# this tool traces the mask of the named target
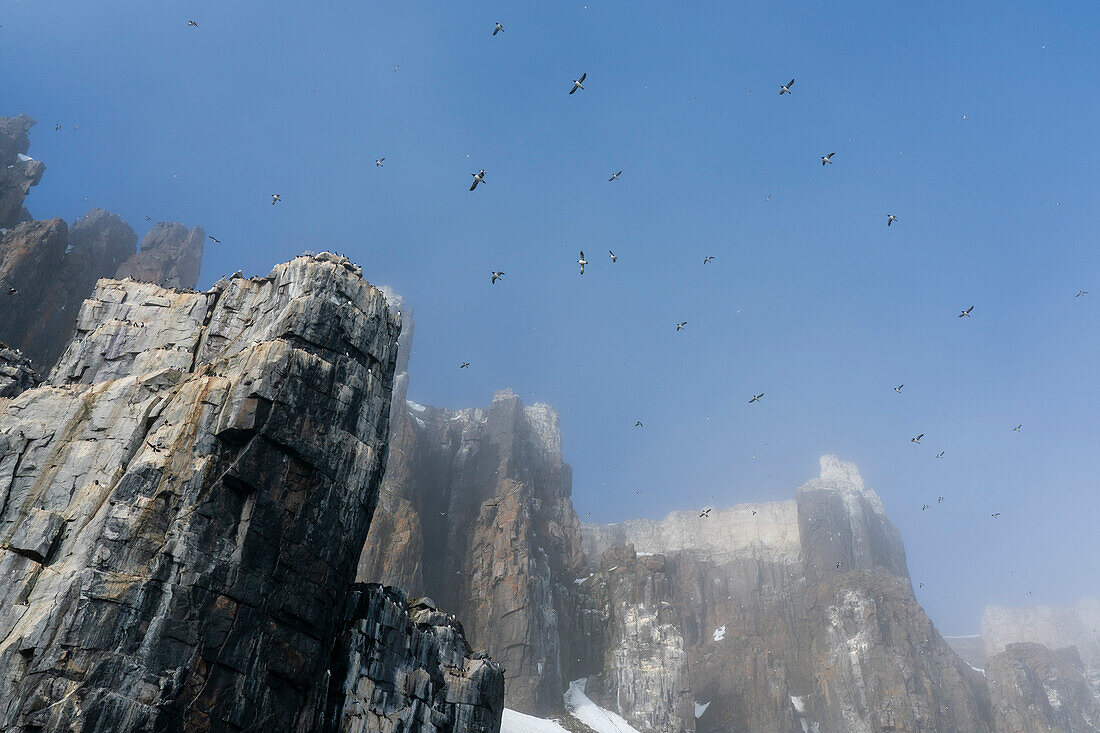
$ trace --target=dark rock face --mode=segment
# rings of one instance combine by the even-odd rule
[[[382,293],[362,280],[357,267],[330,254],[278,265],[267,278],[222,280],[208,293],[185,293],[130,281],[102,281],[80,312],[77,335],[47,383],[0,404],[0,729],[7,731],[316,730],[330,707],[328,677],[336,639],[346,628],[344,610],[381,481],[399,324],[389,316]],[[434,636],[458,649],[457,640],[432,631],[420,640]]]
[[[139,281],[156,283],[170,288],[183,289],[193,289],[197,284],[206,234],[200,226],[190,230],[177,223],[158,222],[142,241],[140,251],[133,255],[119,266],[114,276],[118,279],[131,278]]]
[[[1072,647],[1053,651],[1042,645],[1033,643],[1013,643],[987,660],[986,669],[998,733],[1029,733],[1033,731],[1055,731],[1059,733],[1094,733],[1100,730],[1100,703],[1085,679],[1083,662],[1076,649]]]
[[[14,118],[0,117],[0,229],[12,228],[29,218],[23,207],[23,203],[31,187],[37,185],[45,171],[45,166],[42,162],[31,159],[27,154],[29,150],[29,130],[37,123],[32,118],[22,114]]]
[[[64,304],[48,302],[41,297],[43,288],[50,289],[62,265],[68,241],[68,228],[62,219],[52,219],[47,221],[23,223],[8,231],[6,235],[0,236],[0,296],[4,307],[0,311],[0,340],[20,349],[38,365],[47,367],[51,364],[50,355],[55,359],[70,333],[70,328],[59,334],[38,332],[36,324],[49,319]],[[67,315],[73,320],[76,313],[71,311]]]
[[[344,629],[337,640],[331,672],[329,708],[323,730],[345,733],[465,731],[471,733],[497,733],[504,705],[504,679],[502,667],[469,649],[460,623],[452,616],[436,609],[428,598],[409,602],[403,591],[374,584],[357,584],[349,595]]]
[[[43,379],[34,371],[30,363],[23,354],[0,343],[0,400],[5,400],[15,397],[22,392],[38,385]]]
[[[394,407],[394,436],[380,511],[364,549],[358,580],[387,582],[431,595],[465,621],[471,644],[482,646],[504,667],[509,707],[536,715],[560,708],[564,679],[561,619],[571,615],[571,583],[584,566],[577,518],[570,501],[571,471],[562,461],[557,415],[546,405],[525,406],[511,391],[498,392],[489,408],[452,411],[412,404]]]

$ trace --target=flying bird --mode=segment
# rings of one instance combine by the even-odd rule
[[[617,180],[620,176],[623,171],[621,170],[611,176],[608,180],[609,182]]]
[[[707,508],[702,511],[699,516],[700,518],[709,517],[712,510],[711,508]]]
[[[611,262],[614,263],[617,261],[617,257],[613,251],[609,249],[609,254]]]
[[[470,367],[470,363],[468,362],[464,362],[460,365],[460,369],[465,369]]]
[[[637,420],[635,424],[635,427],[643,427],[643,425],[642,421],[638,420]]]
[[[583,251],[580,251],[580,255],[577,262],[580,266],[580,274],[583,275],[584,273],[585,267],[588,263],[584,256]]]
[[[491,283],[494,284],[499,280],[503,279],[505,273],[501,271],[492,271],[491,274]]]
[[[147,216],[145,216],[145,220],[147,221],[151,221],[151,217]]]
[[[971,317],[971,313],[974,307],[973,305],[960,312],[959,317]]]
[[[56,124],[55,129],[55,131],[61,131],[62,129],[62,125],[60,124]]]
[[[1021,432],[1022,424],[1019,424],[1011,429],[1015,432]]]
[[[152,442],[146,441],[147,445],[152,449],[154,453],[159,453],[162,449],[161,447],[154,444]]]
[[[790,87],[794,85],[795,79],[792,78],[787,84],[781,86],[780,95],[787,94],[791,94],[791,90]]]
[[[843,563],[840,561],[839,560],[836,564],[836,568],[839,569],[843,567]]]
[[[383,162],[384,164],[385,157],[381,157],[375,161],[376,165],[376,167],[384,167]]]
[[[935,456],[938,459],[942,459],[944,455],[945,451],[942,451]]]
[[[923,433],[913,438],[911,438],[911,442],[915,444],[920,444],[921,437],[922,439],[924,435]]]
[[[894,391],[900,394],[902,389],[904,386],[904,384],[900,384],[894,388]]]
[[[573,87],[569,93],[571,95],[575,93],[579,89],[583,90],[582,84],[585,80],[586,76],[586,72],[580,76],[579,80],[573,80]]]
[[[272,195],[272,205],[274,205],[279,202],[281,201],[281,195],[276,193]]]
[[[715,257],[713,256],[705,256],[703,263],[703,264],[707,264],[715,259]]]
[[[827,164],[832,164],[831,158],[837,153],[832,152],[827,155],[821,157],[822,165],[824,166]]]
[[[470,174],[473,176],[473,182],[469,190],[474,191],[479,183],[484,183],[485,172],[483,168],[477,173]]]
[[[494,29],[492,35],[494,36],[498,34],[496,33],[502,32],[504,31],[504,27],[498,22],[497,22]]]
[[[18,292],[17,288],[13,287],[9,287],[8,291],[7,292],[8,295],[14,295],[18,294]]]
[[[927,504],[923,504],[922,509],[922,511],[926,510],[930,508],[931,508],[930,505]]]
[[[891,213],[892,214],[888,214],[888,227],[892,225],[892,223],[898,221],[897,217]]]
[[[1076,297],[1081,297],[1088,294],[1088,291],[1083,290],[1079,290],[1075,296]]]
[[[1000,513],[998,512],[996,513],[991,514],[991,517],[995,519],[999,517],[1000,515]]]
[[[189,26],[187,27],[198,27],[198,26],[197,22],[193,20],[189,20],[187,25]]]
[[[220,240],[212,236],[208,236],[208,238],[212,241],[217,244],[221,244]]]
[[[688,321],[684,321],[677,324],[676,328],[677,332],[683,330],[686,326]]]
[[[753,404],[751,403],[759,402],[764,395],[764,393],[759,393],[761,394],[754,395],[754,397],[753,398],[749,400],[748,404]]]
[[[942,503],[945,499],[945,497],[941,496],[939,496],[937,502],[938,503]]]

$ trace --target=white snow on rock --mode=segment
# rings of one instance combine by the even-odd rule
[[[714,630],[712,639],[716,642],[720,641],[724,638],[726,630],[726,626],[724,625]]]
[[[802,696],[790,696],[791,702],[795,709],[799,714],[803,714],[805,711],[805,698]]]
[[[985,677],[986,673],[984,669],[976,667],[972,665],[968,662],[966,662],[967,666],[969,666],[971,669],[980,673]]]
[[[698,719],[703,715],[709,706],[710,706],[711,702],[704,703],[700,704],[701,703],[696,702],[694,706],[695,710],[694,717]]]
[[[427,409],[425,406],[410,400],[406,400],[406,403],[409,409],[418,412],[423,412]]]
[[[20,153],[21,154],[17,154],[18,160],[22,162],[30,162],[34,160],[33,158],[24,154]]]
[[[572,716],[599,733],[641,733],[637,729],[631,726],[625,719],[613,712],[600,708],[585,695],[587,677],[571,682],[564,696],[566,707]]]
[[[501,733],[568,733],[566,729],[553,720],[547,720],[524,714],[505,708],[503,712],[501,724]]]

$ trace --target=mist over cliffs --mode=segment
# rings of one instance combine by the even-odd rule
[[[564,459],[557,410],[501,389],[479,406],[450,410],[409,401],[414,309],[393,290],[371,286],[356,263],[328,252],[299,256],[257,277],[232,276],[196,292],[205,232],[177,224],[157,223],[142,242],[120,218],[96,208],[75,222],[33,220],[23,202],[46,168],[28,155],[32,119],[0,118],[0,278],[4,287],[0,345],[0,729],[18,731],[286,730],[291,731],[499,731],[557,730],[600,731],[599,716],[645,732],[728,731],[1095,731],[1100,723],[1100,647],[1095,600],[1071,608],[987,609],[977,639],[944,639],[915,598],[901,535],[854,464],[832,455],[788,499],[599,524],[581,523],[572,504],[574,473]]]

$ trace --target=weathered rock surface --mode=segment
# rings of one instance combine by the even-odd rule
[[[480,653],[471,653],[457,619],[435,608],[429,598],[409,601],[403,591],[374,584],[356,584],[348,597],[345,628],[337,641],[332,670],[329,709],[324,729],[346,733],[427,733],[437,731],[464,731],[470,733],[494,733],[499,730],[504,704],[503,669]]]
[[[206,234],[200,226],[189,230],[181,224],[158,222],[142,241],[140,250],[120,265],[114,276],[118,279],[130,278],[138,281],[156,283],[170,288],[183,289],[193,289],[197,285]]]
[[[1084,666],[1086,678],[1100,698],[1100,600],[1087,598],[1069,607],[1011,607],[989,606],[983,613],[981,625],[986,655],[991,656],[1005,650],[1009,644],[1026,642],[1041,644],[1052,650],[1068,647],[1076,648]]]
[[[0,729],[15,731],[258,730],[315,731],[331,707],[327,678],[355,570],[381,482],[398,328],[381,295],[344,259],[322,254],[277,266],[267,278],[222,280],[208,293],[184,293],[132,282],[103,281],[80,312],[77,335],[46,384],[23,392],[0,408]],[[472,670],[467,685],[479,685]]]
[[[37,185],[45,171],[45,165],[40,161],[34,160],[27,155],[29,148],[29,131],[37,122],[23,113],[16,118],[0,117],[0,229],[12,228],[30,217],[22,206],[31,187]]]
[[[1059,733],[1094,733],[1100,730],[1100,702],[1083,677],[1084,665],[1075,647],[1053,651],[1042,645],[1033,643],[1009,643],[1004,650],[989,657],[986,665],[997,733],[1030,733],[1034,731],[1055,731]]]
[[[0,343],[0,400],[9,400],[24,391],[38,385],[43,379],[34,371],[29,361],[23,354]],[[6,402],[0,401],[0,410]]]
[[[395,411],[391,456],[379,512],[365,547],[358,578],[362,581],[381,581],[430,595],[465,621],[471,644],[482,646],[504,667],[509,707],[536,715],[560,708],[564,686],[561,618],[571,615],[571,583],[584,566],[577,518],[571,502],[571,470],[562,462],[557,413],[545,405],[525,406],[511,391],[501,391],[487,409],[446,410],[409,403]]]

